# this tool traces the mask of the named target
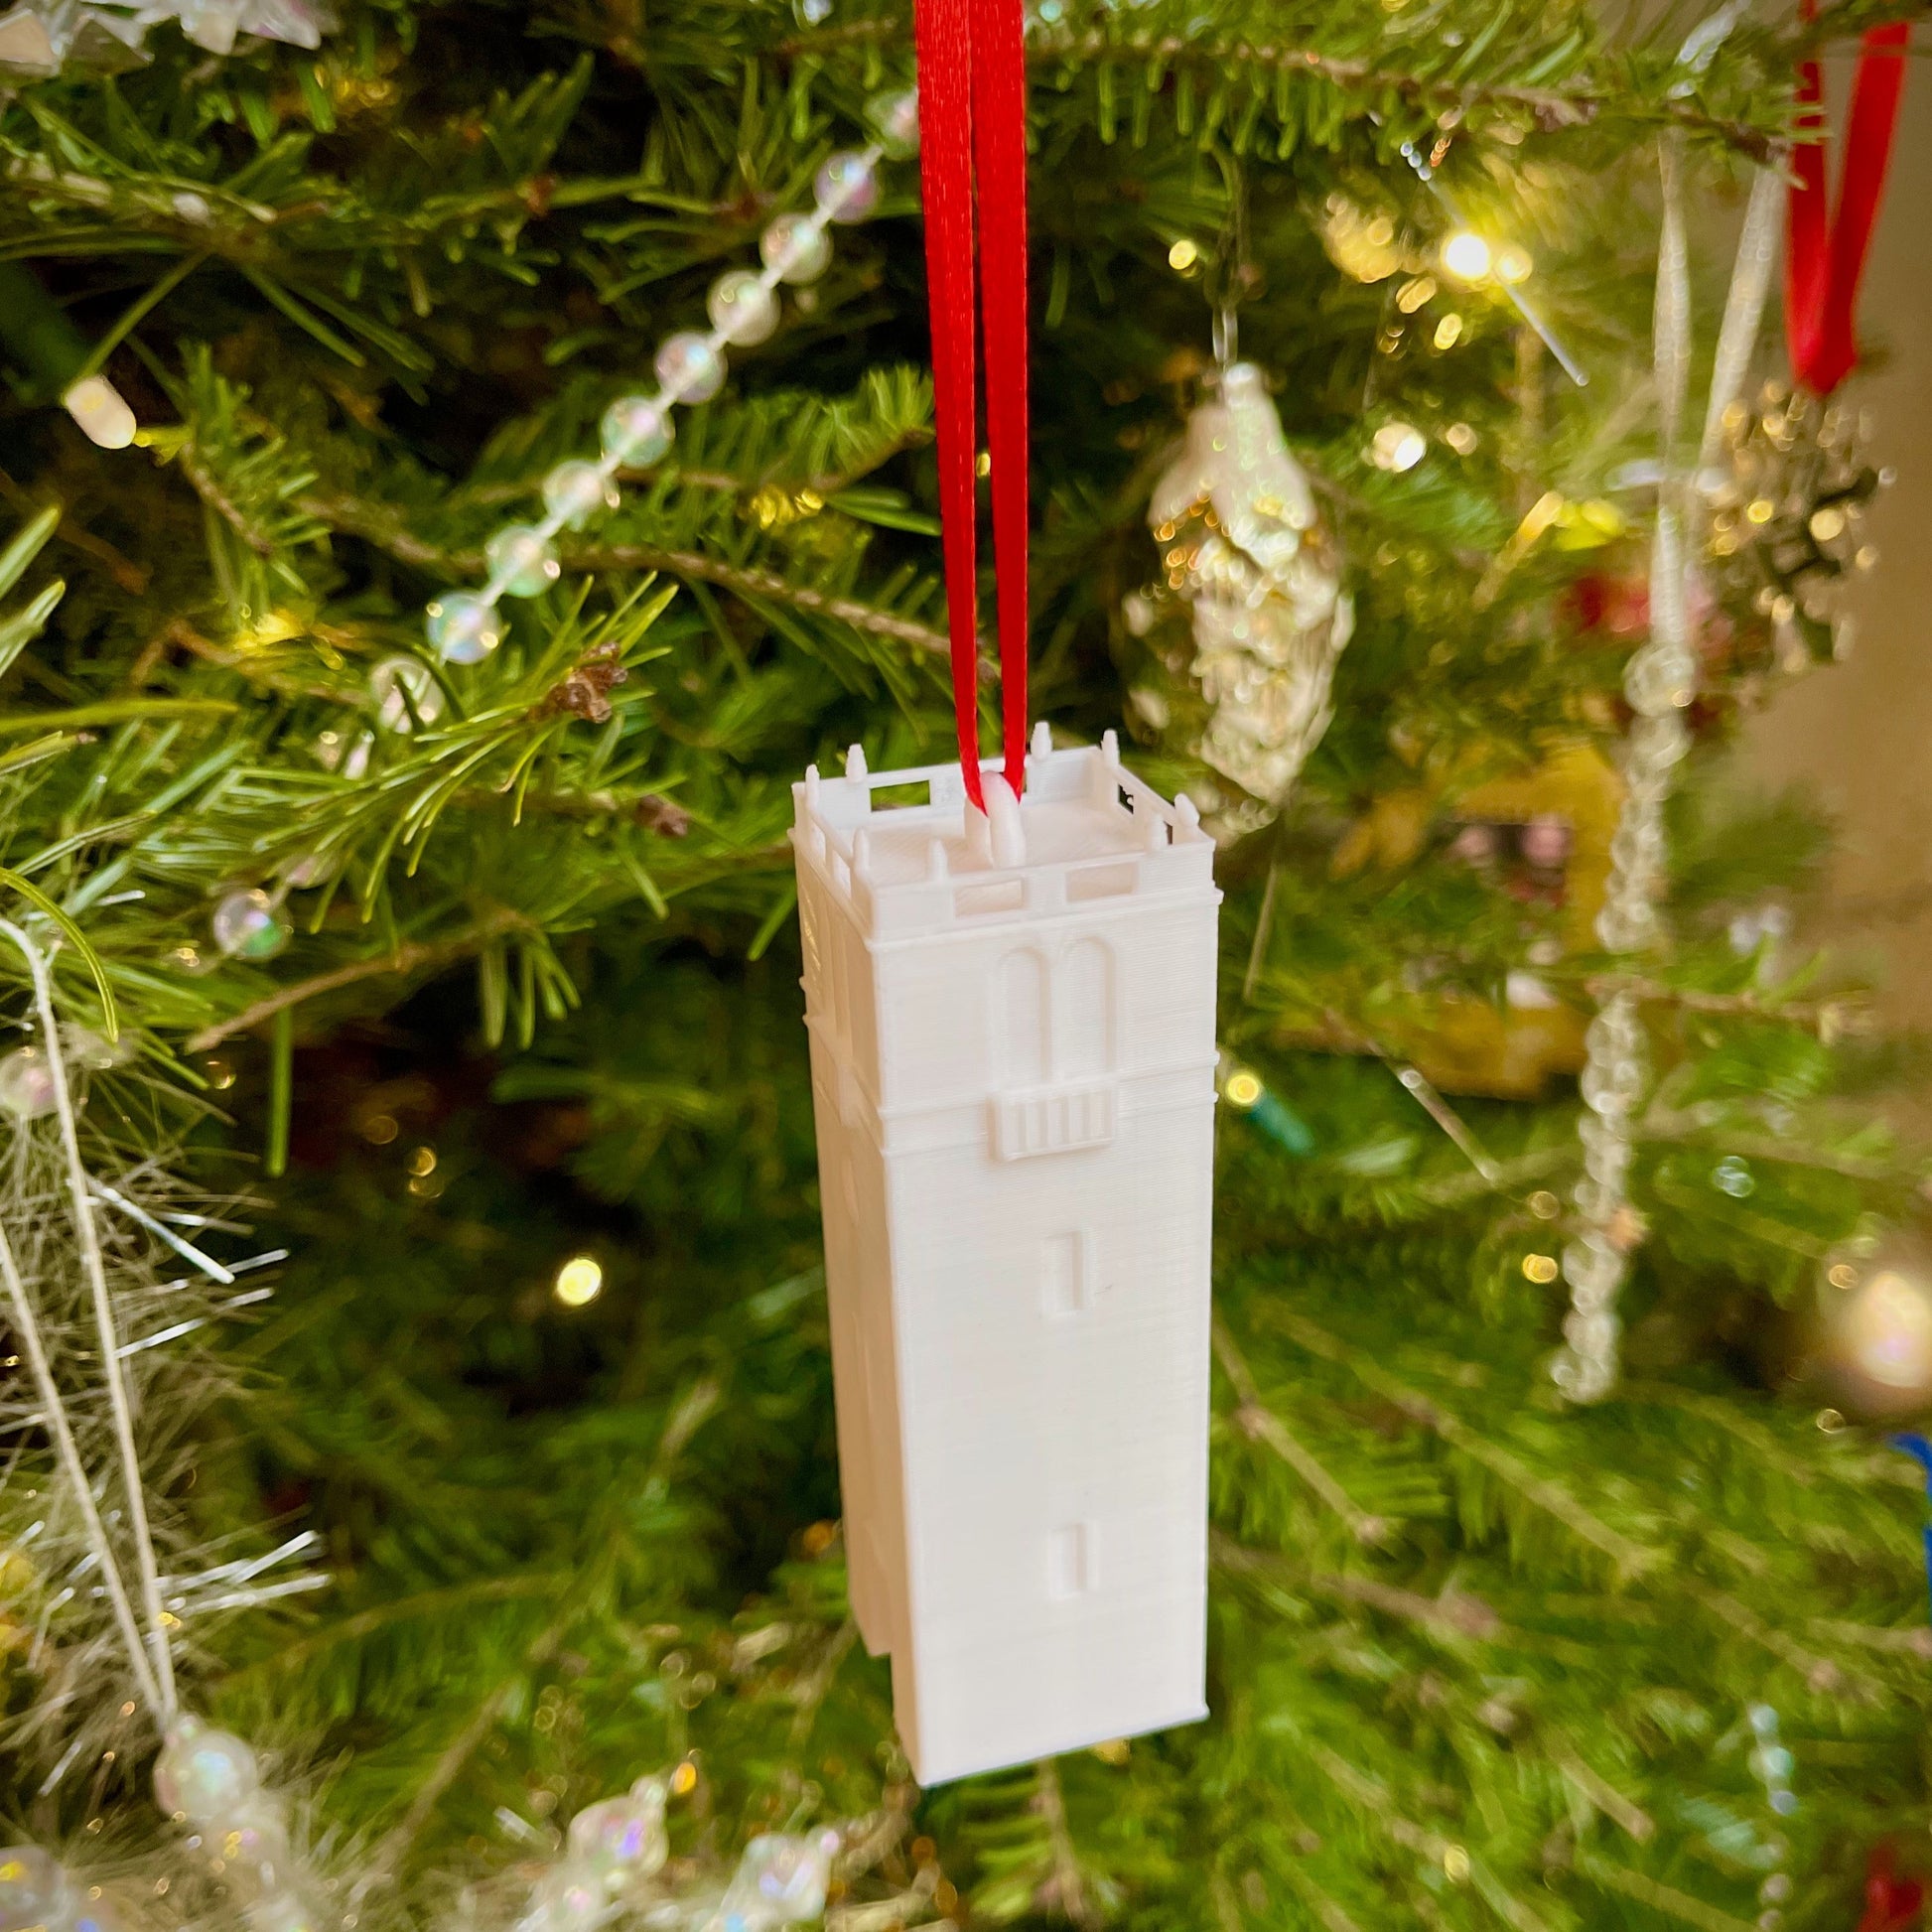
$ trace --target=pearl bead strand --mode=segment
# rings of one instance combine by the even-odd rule
[[[868,109],[880,137],[863,149],[838,151],[827,159],[815,178],[813,211],[778,214],[760,236],[760,269],[731,269],[717,278],[708,295],[709,332],[681,331],[668,338],[654,354],[655,392],[622,396],[607,409],[601,425],[602,454],[595,462],[576,458],[552,469],[543,483],[545,514],[534,522],[506,525],[485,546],[489,574],[481,592],[446,591],[427,607],[426,627],[431,648],[448,664],[478,664],[499,645],[505,630],[497,608],[505,597],[536,597],[561,575],[554,541],[565,529],[578,529],[619,502],[618,472],[661,461],[673,442],[672,409],[711,399],[725,382],[727,348],[762,343],[777,329],[780,284],[807,285],[823,273],[831,260],[830,226],[864,220],[877,205],[879,162],[917,152],[916,94],[908,88],[878,96]]]

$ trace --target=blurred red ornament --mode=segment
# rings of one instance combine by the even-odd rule
[[[1569,588],[1568,597],[1579,625],[1587,631],[1599,632],[1611,638],[1636,640],[1647,632],[1649,619],[1647,578],[1640,574],[1617,576],[1604,572],[1589,572],[1576,579]]]
[[[1887,1841],[1878,1843],[1869,1854],[1864,1888],[1865,1908],[1857,1932],[1905,1932],[1918,1921],[1924,1898],[1924,1885],[1917,1877],[1896,1873],[1894,1847]]]

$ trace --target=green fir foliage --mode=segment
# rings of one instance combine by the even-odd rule
[[[1569,1081],[1534,1103],[1458,1099],[1472,1161],[1367,1048],[1428,1035],[1449,995],[1491,1011],[1534,947],[1546,990],[1577,1014],[1628,963],[1555,945],[1564,912],[1469,869],[1448,849],[1457,794],[1572,747],[1614,757],[1629,634],[1599,611],[1642,580],[1658,140],[1682,144],[1701,209],[1725,209],[1788,127],[1795,57],[1904,8],[1850,0],[1814,24],[1747,12],[1700,68],[1679,61],[1699,8],[1613,28],[1584,0],[1039,0],[1030,8],[1035,306],[1035,711],[1075,742],[1123,725],[1149,777],[1202,795],[1205,772],[1155,723],[1186,660],[1126,624],[1122,601],[1160,573],[1145,502],[1206,372],[1213,306],[1231,300],[1343,546],[1359,614],[1328,731],[1284,821],[1225,851],[1223,1040],[1270,1096],[1219,1121],[1210,1724],[918,1794],[893,1741],[887,1677],[848,1622],[789,850],[789,783],[854,740],[877,767],[945,757],[951,742],[915,169],[888,163],[880,207],[654,466],[561,551],[563,573],[480,667],[435,662],[422,608],[484,575],[483,546],[623,395],[834,149],[863,142],[867,99],[911,77],[904,0],[838,0],[812,25],[777,2],[349,0],[319,53],[247,41],[221,61],[159,29],[145,69],[0,92],[0,250],[52,290],[145,426],[134,449],[98,452],[22,380],[0,415],[0,911],[56,936],[65,1009],[131,1046],[88,1100],[95,1131],[174,1156],[290,1254],[271,1301],[210,1330],[221,1392],[174,1476],[173,1509],[223,1552],[316,1530],[331,1587],[192,1631],[192,1695],[309,1783],[312,1833],[367,1880],[362,1925],[410,1924],[587,1803],[690,1754],[699,1778],[671,1813],[679,1855],[727,1862],[756,1827],[871,1815],[882,1850],[833,1922],[1095,1927],[1745,1932],[1774,1903],[1794,1932],[1851,1924],[1870,1847],[1923,1829],[1927,1635],[1918,1473],[1872,1430],[1822,1427],[1800,1362],[1822,1260],[1912,1206],[1921,1170],[1871,1125],[1870,1089],[1889,1068],[1831,970],[1731,935],[1736,915],[1802,890],[1820,848],[1796,807],[1685,806],[1670,953],[1641,965],[1660,1082],[1641,1118],[1625,1385],[1599,1409],[1566,1410],[1547,1379],[1566,1290],[1546,1274],[1579,1161]],[[112,1720],[113,1758],[56,1782],[30,1727],[0,1778],[9,1812],[38,1838],[151,1846],[146,1715]],[[1417,143],[1474,220],[1530,251],[1538,309],[1592,381],[1574,389],[1500,295],[1429,270],[1450,217],[1400,153]],[[6,1561],[7,1705],[16,1718],[63,1679],[28,1545]],[[284,896],[294,937],[268,961],[221,956],[210,910],[246,888]],[[1751,1760],[1750,1706],[1776,1708],[1800,1807],[1774,1818]],[[1712,661],[1700,769],[1762,678],[1738,656]],[[23,1535],[46,1446],[17,1420],[4,1517]],[[1700,368],[1708,367],[1725,248],[1700,226]],[[1430,453],[1399,476],[1369,457],[1384,423],[1413,423]],[[599,1299],[567,1310],[550,1283],[573,1253],[604,1267]],[[370,671],[400,655],[424,678],[385,715]],[[1347,237],[1382,216],[1399,260],[1371,275]],[[1403,797],[1415,832],[1399,850],[1367,835]],[[1524,513],[1554,490],[1566,517],[1526,540]]]

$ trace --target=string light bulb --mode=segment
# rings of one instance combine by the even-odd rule
[[[96,373],[73,383],[61,398],[69,414],[93,444],[103,449],[124,449],[133,443],[139,426],[131,408],[110,381]]]
[[[1483,237],[1471,230],[1461,228],[1451,233],[1443,244],[1441,258],[1446,270],[1463,281],[1476,282],[1483,280],[1490,274],[1492,266],[1492,250]]]
[[[1371,448],[1371,461],[1378,467],[1396,474],[1406,473],[1422,461],[1427,452],[1427,441],[1420,431],[1407,423],[1391,422],[1383,425],[1376,431]]]
[[[1224,1084],[1224,1093],[1231,1104],[1244,1112],[1253,1109],[1262,1099],[1264,1090],[1262,1081],[1250,1070],[1242,1069],[1229,1075]]]
[[[1494,271],[1499,280],[1510,285],[1517,285],[1527,280],[1533,271],[1533,261],[1528,251],[1519,244],[1506,244],[1496,251],[1494,259]]]
[[[599,1262],[589,1256],[580,1255],[569,1258],[559,1269],[552,1288],[557,1301],[567,1308],[582,1308],[597,1299],[603,1288],[604,1272]]]

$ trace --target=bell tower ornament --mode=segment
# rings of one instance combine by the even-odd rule
[[[956,764],[872,774],[855,747],[842,779],[809,774],[794,790],[794,828],[852,1609],[869,1650],[891,1655],[897,1728],[917,1778],[928,1784],[1203,1718],[1217,902],[1211,842],[1184,796],[1171,804],[1122,767],[1111,732],[1102,747],[1050,751],[1040,727],[1022,801],[988,760],[983,814],[968,802]],[[911,789],[925,799],[883,808],[875,794]]]

